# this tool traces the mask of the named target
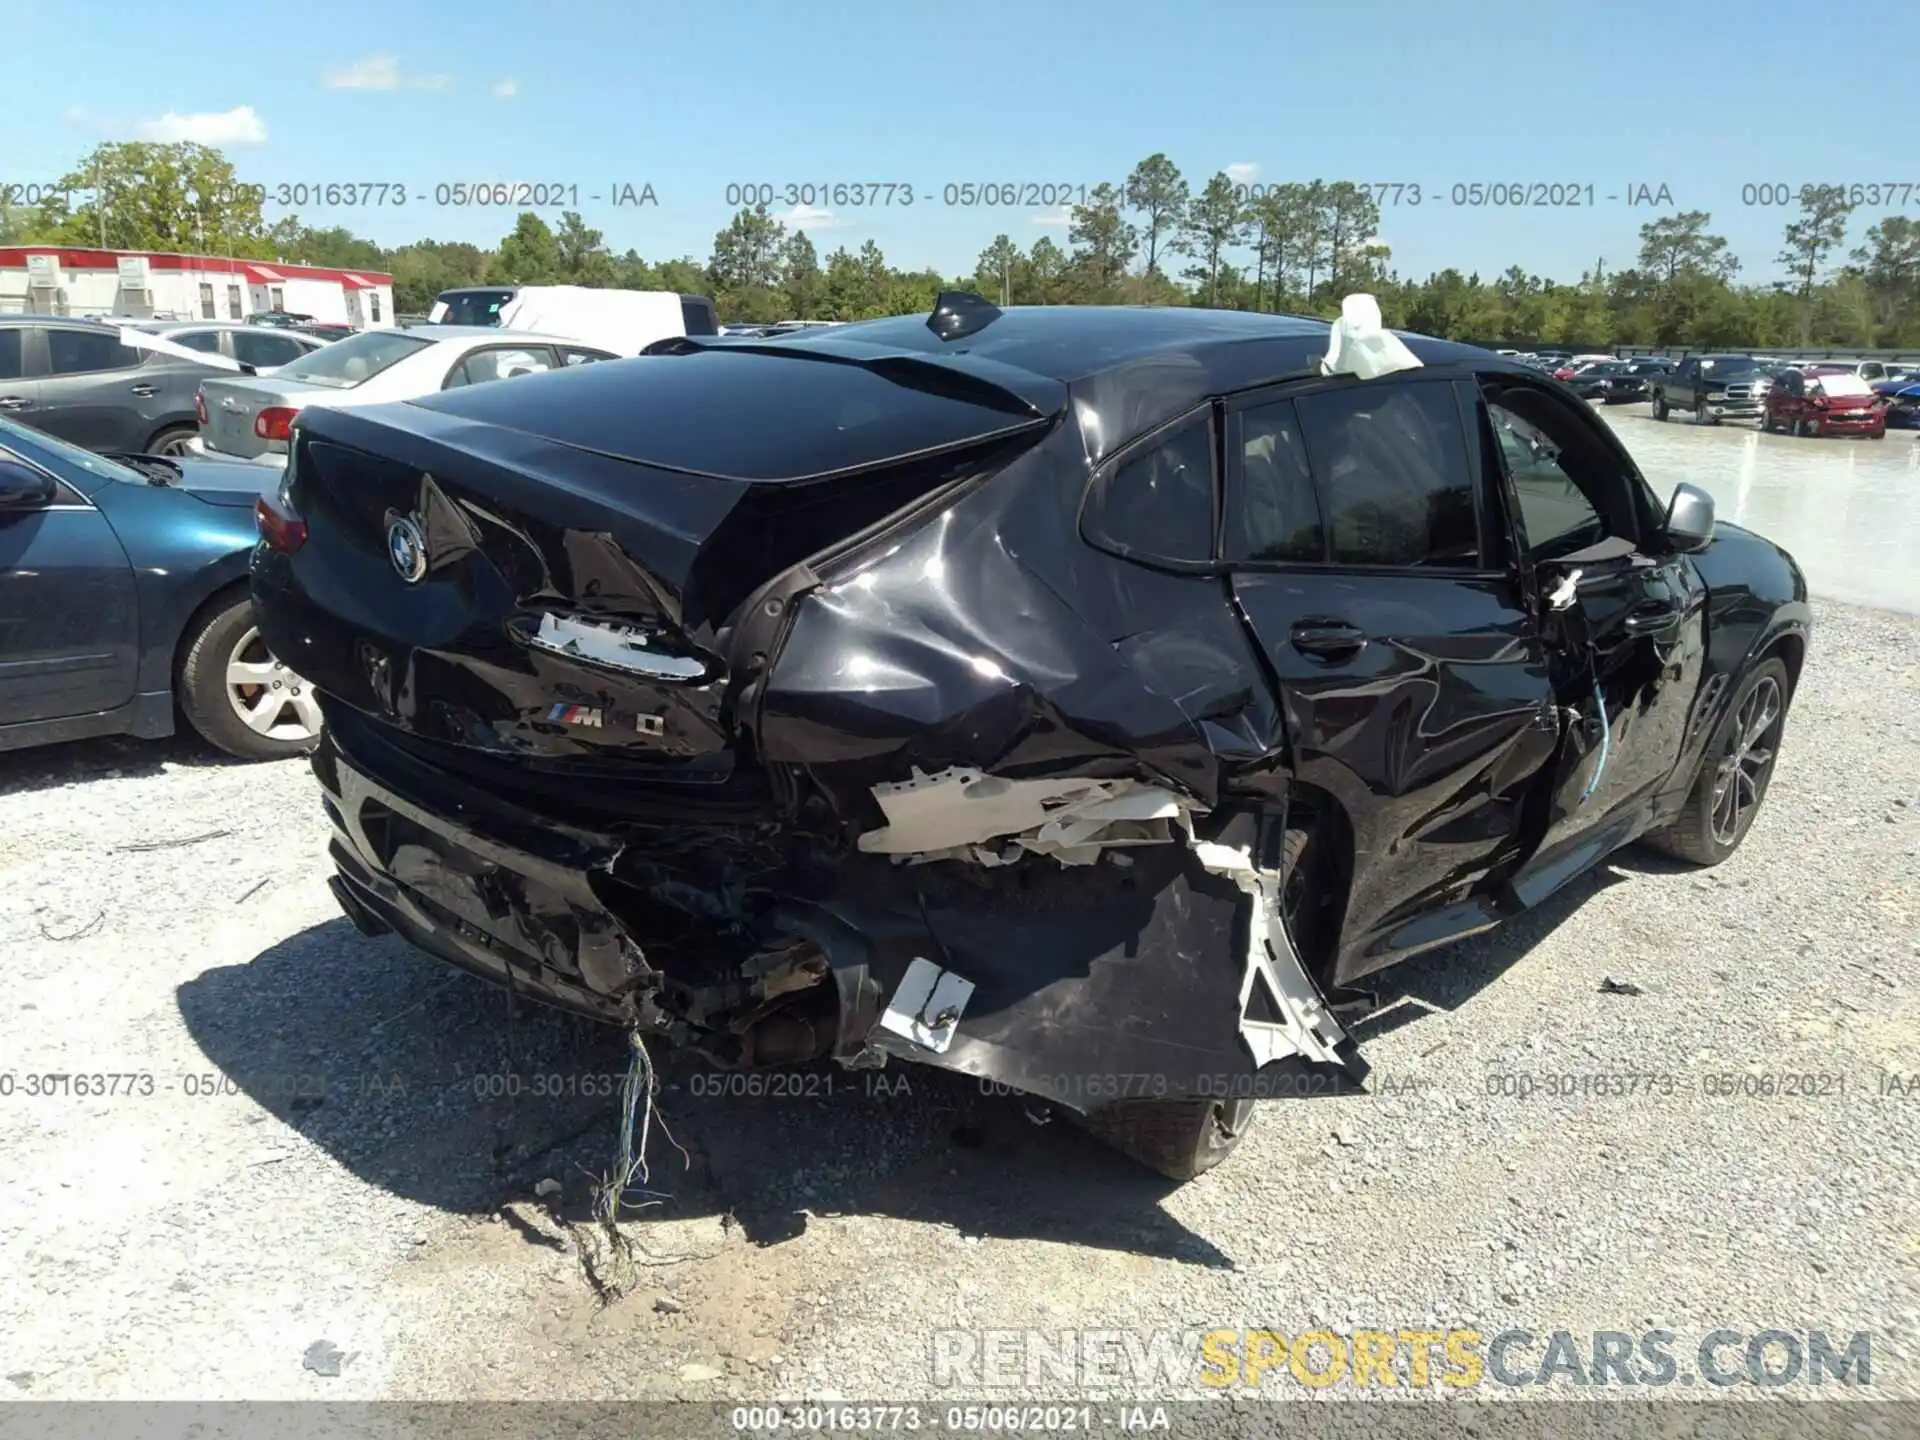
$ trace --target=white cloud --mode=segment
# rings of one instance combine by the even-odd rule
[[[491,88],[491,92],[495,98],[503,100],[515,99],[519,94],[520,90],[519,82],[512,78],[504,78],[494,82]]]
[[[345,65],[327,70],[322,77],[327,88],[353,90],[393,90],[400,86],[398,59],[391,54],[377,53],[369,55]]]
[[[847,228],[855,224],[855,220],[837,215],[833,210],[798,204],[789,210],[772,213],[771,218],[792,229],[802,229],[813,231]]]
[[[1260,164],[1253,162],[1238,162],[1226,166],[1224,172],[1231,182],[1238,184],[1249,184],[1256,180],[1260,172]]]
[[[170,111],[159,117],[140,121],[134,130],[139,140],[163,143],[190,142],[214,147],[259,145],[267,142],[266,126],[251,106],[241,106],[225,112],[203,112],[182,114]]]
[[[1072,207],[1064,204],[1033,212],[1031,222],[1036,225],[1051,227],[1063,227],[1072,224]]]
[[[418,76],[403,76],[397,57],[390,53],[377,52],[362,57],[347,64],[330,68],[323,73],[323,83],[330,89],[390,91],[402,88],[431,91],[446,91],[453,88],[453,76],[442,72]]]

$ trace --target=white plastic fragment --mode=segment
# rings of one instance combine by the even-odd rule
[[[1195,840],[1192,847],[1204,868],[1233,881],[1252,901],[1248,954],[1239,995],[1240,1031],[1258,1067],[1295,1054],[1323,1064],[1342,1064],[1336,1049],[1346,1033],[1326,1007],[1299,960],[1279,918],[1280,874],[1256,868],[1247,849]],[[1263,988],[1280,1020],[1258,1021],[1246,1018],[1256,986]]]
[[[1159,787],[1132,780],[1098,780],[1081,777],[1011,780],[956,766],[930,776],[916,768],[908,781],[873,786],[872,792],[889,824],[859,837],[859,847],[863,852],[898,856],[918,862],[957,858],[990,867],[1012,863],[1026,853],[1047,855],[1068,866],[1093,864],[1110,849],[1171,842],[1179,837],[1196,803]]]
[[[189,360],[203,367],[239,372],[241,367],[239,362],[217,354],[195,350],[159,335],[127,327],[118,327],[118,342],[126,347],[155,352]]]
[[[943,1054],[951,1045],[960,1018],[975,988],[971,981],[924,958],[916,957],[909,965],[878,1023],[880,1028],[910,1041],[921,1050]]]
[[[1350,374],[1366,379],[1421,366],[1421,362],[1400,339],[1384,327],[1378,301],[1373,295],[1361,293],[1345,296],[1340,319],[1332,326],[1328,353],[1321,362],[1323,374]]]

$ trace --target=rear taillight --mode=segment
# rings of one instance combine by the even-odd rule
[[[195,411],[198,424],[205,428],[209,423],[209,413],[203,391],[196,391],[195,400]]]
[[[275,501],[260,496],[256,501],[255,512],[258,531],[266,544],[275,551],[291,555],[303,545],[307,537],[307,528],[304,521],[283,510]]]
[[[265,407],[257,413],[254,422],[254,432],[257,437],[271,441],[285,442],[290,438],[291,424],[298,411],[287,407]]]

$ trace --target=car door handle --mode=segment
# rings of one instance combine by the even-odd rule
[[[1353,654],[1365,646],[1367,638],[1362,630],[1344,621],[1315,619],[1300,621],[1291,627],[1289,638],[1293,647],[1303,653],[1326,659],[1338,658]]]
[[[141,382],[130,387],[131,393],[137,396],[150,397],[156,393],[156,387],[146,382]]]

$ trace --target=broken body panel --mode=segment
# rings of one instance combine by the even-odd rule
[[[307,524],[303,546],[255,551],[254,592],[268,644],[323,692],[329,727],[315,764],[334,825],[335,890],[350,917],[541,999],[701,1048],[727,1063],[924,1061],[1090,1111],[1117,1100],[1283,1093],[1304,1072],[1343,1088],[1366,1073],[1328,998],[1352,976],[1496,919],[1550,823],[1545,780],[1570,749],[1525,593],[1514,576],[1401,578],[1369,602],[1365,582],[1134,564],[1083,541],[1079,516],[1089,480],[1139,437],[1239,389],[1318,374],[1329,330],[1318,323],[1204,312],[1094,311],[1049,319],[958,310],[937,326],[892,319],[770,345],[714,345],[302,422],[284,496]],[[1347,902],[1322,953],[1302,956],[1282,911],[1282,853],[1291,806],[1337,807],[1351,833]],[[1287,639],[1328,600],[1330,584],[1375,607],[1361,668],[1302,661]],[[1469,377],[1482,352],[1412,338],[1354,350]]]

